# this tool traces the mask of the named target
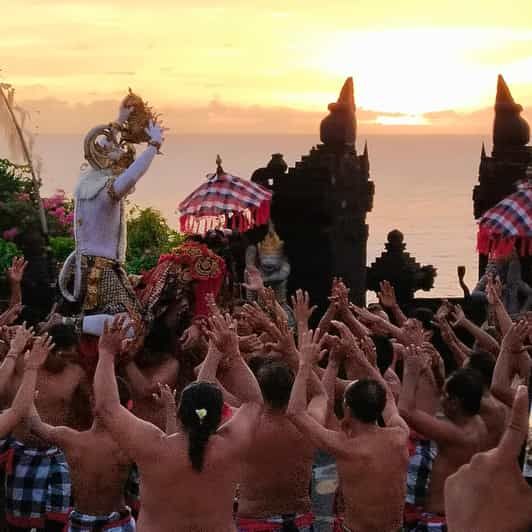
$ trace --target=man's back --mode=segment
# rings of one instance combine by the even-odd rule
[[[396,530],[401,527],[403,507],[406,493],[406,481],[408,461],[407,432],[401,428],[386,428],[372,427],[368,431],[349,440],[350,448],[346,456],[337,457],[337,464],[346,507],[345,522],[346,526],[353,530],[375,531],[384,532]]]
[[[96,430],[92,427],[89,431],[80,432],[70,431],[67,442],[63,447],[69,466],[73,489],[73,497],[76,510],[82,513],[92,515],[103,515],[124,509],[124,486],[128,476],[130,461],[119,448],[108,432],[104,430]]]
[[[274,515],[307,513],[310,509],[309,484],[310,484],[313,458],[315,449],[309,442],[288,419],[283,412],[276,413],[264,412],[261,417],[251,449],[247,452],[242,465],[242,479],[240,485],[239,516],[253,518],[268,517]]]
[[[445,480],[452,474],[457,471],[459,467],[469,462],[476,453],[486,450],[488,437],[486,426],[479,414],[471,417],[459,427],[462,433],[463,437],[460,442],[445,442],[437,441],[439,452],[434,462],[429,486],[428,497],[426,505],[426,510],[433,513],[444,514],[444,488]]]

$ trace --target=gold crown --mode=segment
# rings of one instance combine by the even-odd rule
[[[266,236],[263,241],[258,244],[258,250],[260,255],[281,255],[283,251],[284,242],[282,241],[274,230],[270,230]]]

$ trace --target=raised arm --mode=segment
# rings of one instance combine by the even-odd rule
[[[49,353],[54,346],[51,339],[47,334],[35,340],[25,362],[24,373],[23,378],[12,404],[10,408],[0,414],[0,434],[4,435],[10,432],[23,417],[27,416],[34,397],[38,371],[44,363]]]
[[[14,257],[12,261],[11,267],[7,269],[6,274],[9,282],[10,290],[9,308],[22,304],[22,299],[21,284],[24,273],[28,263],[23,257]]]
[[[228,316],[214,315],[209,320],[210,330],[208,334],[213,346],[211,358],[213,359],[212,366],[218,366],[221,354],[224,366],[220,378],[222,385],[244,403],[251,403],[262,404],[263,400],[259,385],[250,369],[240,355],[238,336],[236,332],[236,323]],[[211,365],[211,361],[206,359],[204,366]],[[209,377],[214,378],[216,374],[212,375],[213,371],[211,369]],[[199,375],[206,371],[203,367]]]
[[[17,328],[14,338],[11,340],[9,350],[2,363],[0,366],[0,395],[5,396],[7,385],[14,375],[17,362],[19,358],[24,352],[27,344],[33,334],[33,327],[27,328],[25,323]]]
[[[298,289],[295,294],[291,299],[292,303],[292,307],[296,322],[298,336],[308,331],[309,327],[309,319],[316,309],[318,307],[314,306],[310,307],[310,298],[308,292]]]
[[[512,385],[514,375],[521,369],[522,377],[527,377],[527,367],[520,368],[520,359],[523,363],[521,365],[526,366],[529,361],[529,355],[524,349],[523,343],[528,335],[528,325],[526,321],[520,321],[512,325],[506,334],[502,342],[500,354],[496,362],[492,381],[491,390],[494,396],[511,408],[515,397],[515,390]]]
[[[115,358],[119,353],[127,335],[127,331],[124,327],[126,317],[117,315],[111,324],[107,322],[99,342],[99,358],[94,378],[95,414],[100,417],[117,443],[124,449],[131,459],[138,463],[150,460],[160,451],[164,436],[163,432],[152,424],[138,418],[120,404],[118,389],[115,374]]]
[[[153,394],[153,398],[159,407],[164,410],[166,420],[165,431],[167,435],[175,434],[178,430],[176,402],[176,390],[171,390],[168,385],[159,383],[157,392]]]
[[[401,328],[407,320],[398,303],[396,297],[394,287],[389,282],[385,280],[380,283],[380,290],[377,295],[382,306],[386,309],[391,312],[396,324]]]
[[[164,140],[162,128],[156,124],[150,123],[146,131],[150,137],[150,144],[142,154],[123,172],[115,179],[112,185],[110,194],[114,199],[119,200],[126,196],[148,169]]]
[[[410,346],[407,350],[407,355],[405,359],[405,369],[403,377],[403,386],[401,395],[399,401],[399,412],[410,428],[439,443],[463,443],[464,439],[462,433],[451,423],[445,420],[440,419],[417,408],[416,401],[416,394],[418,386],[418,382],[422,371],[427,369],[428,362],[422,352],[422,349],[416,346]]]
[[[499,343],[488,333],[469,320],[466,316],[460,305],[455,305],[451,314],[453,320],[452,327],[460,327],[469,332],[483,349],[497,357],[499,351]]]
[[[300,350],[301,355],[299,367],[293,386],[287,410],[287,414],[291,422],[319,448],[327,451],[336,456],[341,456],[345,454],[345,437],[342,433],[327,429],[313,417],[308,413],[307,396],[308,381],[313,371],[314,362],[313,357],[319,356],[319,346],[316,348]],[[307,345],[312,342],[312,330],[303,335],[303,346]]]
[[[501,299],[500,294],[502,290],[500,279],[494,278],[491,275],[486,278],[486,291],[487,301],[490,307],[494,311],[500,331],[504,335],[506,334],[512,325],[512,320],[505,307]]]

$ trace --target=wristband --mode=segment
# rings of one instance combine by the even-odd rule
[[[149,140],[147,144],[157,149],[157,153],[160,153],[160,149],[162,145],[162,143],[151,139],[152,140]]]

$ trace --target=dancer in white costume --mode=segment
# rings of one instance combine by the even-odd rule
[[[156,122],[151,112],[137,95],[131,94],[122,103],[117,121],[108,125],[97,126],[88,133],[84,141],[85,157],[89,166],[81,172],[74,195],[75,203],[74,231],[76,244],[75,250],[65,262],[59,278],[59,286],[64,299],[80,306],[81,318],[63,318],[63,323],[75,325],[79,331],[88,334],[99,335],[103,329],[103,325],[109,316],[133,310],[142,314],[142,309],[123,267],[127,245],[125,201],[126,196],[132,193],[138,180],[145,174],[164,141],[163,130]],[[136,160],[133,143],[144,142],[149,145]]]

